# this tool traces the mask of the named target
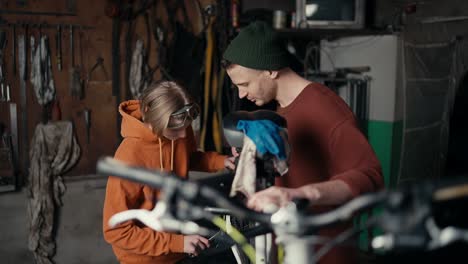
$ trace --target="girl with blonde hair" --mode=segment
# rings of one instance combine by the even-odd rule
[[[115,154],[115,158],[131,165],[140,166],[152,169],[172,172],[180,177],[187,178],[189,170],[214,172],[224,168],[234,169],[233,159],[214,152],[199,152],[197,148],[191,123],[199,115],[199,107],[192,99],[184,88],[174,82],[168,81],[161,81],[152,84],[144,91],[140,99],[127,101],[120,104],[119,111],[122,116],[121,132],[123,139]],[[128,221],[114,228],[109,228],[108,221],[115,213],[131,209],[153,209],[159,191],[145,185],[110,176],[108,180],[104,206],[103,225],[104,239],[111,244],[115,254],[120,262],[126,264],[175,263],[189,254],[196,255],[202,250],[208,247],[209,243],[206,238],[196,235],[185,235],[155,231],[136,221]]]

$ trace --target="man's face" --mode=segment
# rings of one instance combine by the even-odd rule
[[[255,103],[258,107],[266,104],[275,99],[276,93],[276,84],[269,71],[256,70],[247,68],[239,65],[232,65],[227,69],[227,73],[230,77],[234,85],[236,85],[239,91],[239,98],[246,98]]]

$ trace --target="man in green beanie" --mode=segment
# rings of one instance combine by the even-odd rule
[[[292,151],[288,174],[277,179],[276,186],[257,193],[249,199],[248,206],[261,211],[268,203],[284,207],[292,198],[307,198],[318,212],[324,212],[344,203],[362,194],[379,190],[384,186],[380,164],[367,140],[358,127],[355,116],[345,102],[335,93],[325,86],[305,79],[289,68],[289,56],[276,32],[265,22],[254,22],[241,30],[228,46],[223,56],[225,68],[232,81],[238,88],[240,98],[246,98],[259,106],[274,100],[278,103],[278,113],[286,118],[288,125],[288,135]],[[322,259],[321,263],[355,263],[355,250],[341,247],[334,249]],[[322,235],[335,236],[353,225],[350,223],[322,231]]]

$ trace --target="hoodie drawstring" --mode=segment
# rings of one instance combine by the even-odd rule
[[[173,171],[173,167],[174,155],[174,140],[171,140],[171,171]]]
[[[160,160],[160,164],[161,170],[164,170],[163,161],[162,144],[162,142],[160,138],[158,137],[159,144]],[[174,155],[174,140],[171,140],[171,157],[170,161],[171,165],[171,171],[173,171]]]

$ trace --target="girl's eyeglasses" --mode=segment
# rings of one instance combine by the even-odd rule
[[[197,105],[193,103],[191,104],[185,105],[184,107],[177,111],[171,114],[168,124],[167,128],[171,129],[175,129],[183,127],[186,125],[187,121],[192,121],[197,118],[199,114],[199,110],[198,105]]]

